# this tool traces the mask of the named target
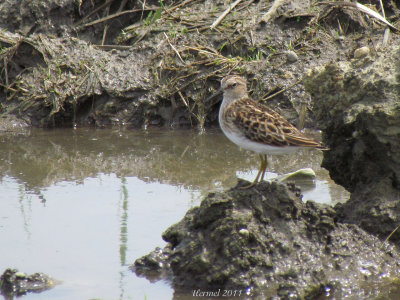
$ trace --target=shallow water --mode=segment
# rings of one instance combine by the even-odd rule
[[[165,245],[161,238],[162,232],[182,218],[188,209],[200,203],[202,196],[213,190],[222,190],[235,185],[238,177],[252,180],[256,175],[258,164],[257,155],[240,149],[228,141],[219,130],[211,130],[201,136],[194,131],[95,129],[69,129],[43,130],[35,129],[22,134],[0,134],[0,273],[9,267],[28,273],[43,272],[62,282],[54,288],[39,294],[27,294],[24,299],[173,299],[173,291],[167,283],[162,281],[152,283],[135,275],[128,268],[135,260],[151,251],[156,247]],[[331,204],[347,200],[348,194],[329,179],[328,171],[320,168],[322,153],[316,150],[306,150],[290,155],[269,158],[268,178],[307,167],[313,168],[317,175],[315,182],[303,182],[304,199]]]

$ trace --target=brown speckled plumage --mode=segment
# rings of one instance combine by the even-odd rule
[[[271,109],[245,96],[236,100],[228,106],[226,110],[223,114],[225,121],[232,124],[237,127],[237,130],[241,131],[249,140],[260,143],[280,147],[284,146],[307,147],[323,148],[323,146],[318,142],[307,137],[280,115]]]
[[[246,80],[239,76],[234,75],[230,75],[221,80],[221,85],[224,95],[220,110],[219,117],[220,126],[227,137],[233,142],[244,148],[260,153],[261,163],[259,171],[255,180],[249,187],[255,185],[259,180],[261,175],[261,182],[264,176],[267,164],[266,154],[274,154],[287,153],[293,150],[306,147],[313,148],[326,149],[320,142],[306,136],[279,114],[265,105],[255,101],[248,96]]]

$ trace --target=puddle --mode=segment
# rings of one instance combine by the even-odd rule
[[[172,299],[174,291],[163,281],[152,283],[138,277],[127,268],[137,259],[156,248],[165,246],[160,233],[182,218],[188,209],[198,204],[203,196],[211,190],[222,190],[235,184],[237,176],[252,180],[256,175],[258,164],[258,156],[250,152],[240,150],[226,139],[219,130],[212,130],[201,136],[192,131],[149,130],[145,131],[103,129],[68,129],[46,130],[35,129],[24,135],[0,135],[0,219],[0,273],[10,266],[26,273],[43,272],[63,282],[53,289],[39,294],[27,294],[24,299]],[[347,200],[348,194],[330,180],[327,171],[320,168],[322,154],[316,150],[306,150],[296,154],[269,158],[268,178],[307,167],[313,168],[317,175],[315,185],[308,186],[303,198],[330,204]]]

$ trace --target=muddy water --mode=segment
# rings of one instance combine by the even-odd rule
[[[157,246],[165,246],[160,234],[172,224],[180,220],[189,208],[199,203],[203,194],[211,190],[222,190],[235,184],[237,176],[252,180],[256,173],[258,162],[256,155],[239,149],[225,138],[218,129],[202,135],[189,131],[149,130],[145,131],[98,129],[59,130],[32,130],[23,134],[4,134],[0,136],[0,273],[10,266],[26,273],[43,272],[62,282],[53,289],[39,294],[28,294],[25,299],[172,299],[173,291],[166,282],[149,283],[146,279],[136,277],[127,267],[137,258],[151,251]],[[269,178],[305,167],[312,167],[317,173],[317,181],[303,183],[304,199],[333,204],[347,199],[348,195],[344,190],[331,182],[327,172],[319,167],[323,156],[319,151],[307,150],[290,156],[274,157],[269,158]]]

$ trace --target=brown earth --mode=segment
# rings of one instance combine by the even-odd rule
[[[218,88],[220,78],[231,72],[247,77],[254,97],[261,98],[290,86],[300,80],[308,70],[332,61],[347,61],[353,57],[355,49],[366,45],[375,51],[381,42],[385,28],[374,19],[350,7],[321,4],[316,1],[286,1],[268,23],[262,20],[272,3],[268,1],[243,1],[226,16],[213,31],[209,27],[228,6],[230,1],[146,1],[146,6],[132,1],[82,1],[67,0],[27,1],[5,0],[0,5],[0,39],[1,45],[0,110],[1,114],[12,114],[35,126],[125,125],[134,127],[153,126],[191,127],[216,124],[219,98],[208,104],[204,100]],[[301,103],[308,104],[306,127],[314,127],[310,97],[300,83],[268,101],[269,105],[279,110],[292,122],[297,122]],[[398,11],[395,1],[385,1],[385,11],[388,21],[397,22]],[[370,7],[379,10],[379,1],[363,1]],[[398,35],[392,35],[388,43],[395,44],[398,40]]]
[[[273,1],[242,1],[212,30],[211,25],[229,5],[230,1],[193,0],[179,1],[137,1],[5,0],[0,5],[0,131],[19,130],[27,126],[51,127],[60,126],[101,126],[114,125],[141,128],[149,126],[174,127],[204,127],[216,125],[219,97],[210,102],[204,101],[218,89],[220,79],[228,74],[239,74],[246,77],[253,97],[264,100],[294,123],[306,112],[305,125],[322,129],[324,142],[332,150],[325,152],[323,165],[329,170],[333,179],[353,193],[349,201],[332,209],[298,201],[281,185],[262,183],[244,195],[255,203],[243,202],[243,193],[236,190],[206,197],[200,207],[189,211],[183,221],[172,227],[163,236],[169,244],[160,255],[169,264],[174,276],[171,280],[177,289],[190,287],[190,282],[200,281],[202,285],[251,286],[270,295],[305,297],[312,299],[334,293],[340,298],[346,290],[359,296],[391,297],[392,283],[398,292],[398,266],[393,263],[399,255],[396,246],[386,244],[385,249],[377,247],[400,222],[399,190],[400,160],[398,101],[400,96],[399,37],[397,30],[389,30],[378,21],[347,2],[285,1],[270,19],[265,19]],[[220,247],[231,247],[239,257],[232,264],[231,255],[219,255],[204,247],[214,241],[205,234],[218,222],[222,223],[221,236],[214,236]],[[392,25],[399,27],[400,1],[383,1],[386,18]],[[280,232],[282,223],[293,229],[269,238],[278,245],[271,250],[267,246],[265,230]],[[308,266],[307,260],[296,257],[297,249],[307,249],[316,265]],[[364,286],[382,279],[380,290],[387,293],[378,295]],[[370,9],[381,12],[380,0],[359,1]],[[209,268],[207,277],[197,278],[195,273],[215,263],[222,269]],[[304,267],[283,269],[280,264],[291,259]],[[339,285],[329,276],[340,274],[347,285]],[[274,279],[277,286],[262,285],[267,275]],[[238,208],[248,220],[232,217],[237,212],[231,207]],[[388,274],[390,288],[385,290],[386,279],[380,276],[382,270]],[[400,241],[400,233],[390,237],[394,243]],[[236,241],[222,239],[227,235],[237,237]],[[295,232],[304,239],[293,238],[289,232]],[[338,265],[324,265],[323,261],[335,261]],[[269,212],[271,200],[278,209]],[[202,257],[203,249],[211,251],[208,257]],[[224,226],[238,221],[240,227]],[[346,278],[347,268],[351,268],[352,276]],[[285,214],[285,209],[291,209],[290,219]],[[225,216],[223,220],[215,216],[219,212]],[[206,238],[198,243],[198,234]],[[190,261],[192,256],[200,257],[197,261]],[[319,249],[319,253],[312,253],[311,249]],[[261,262],[265,258],[270,259],[270,263]],[[276,92],[282,92],[274,97],[268,98]],[[275,267],[283,272],[272,272]],[[157,267],[157,261],[148,261]]]

